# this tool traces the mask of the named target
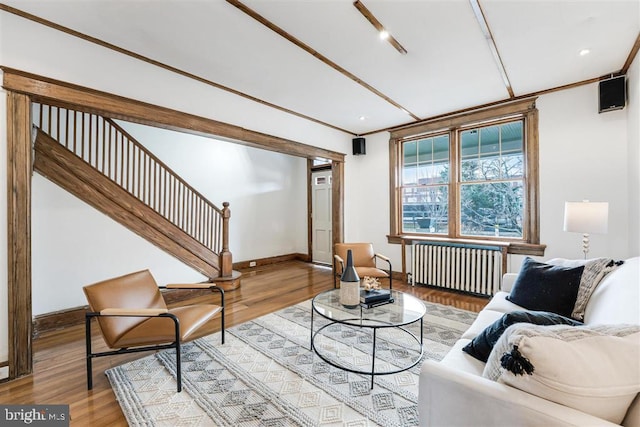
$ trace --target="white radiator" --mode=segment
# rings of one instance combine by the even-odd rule
[[[485,296],[491,296],[499,290],[502,276],[503,262],[503,254],[500,246],[491,246],[439,243],[413,243],[412,248],[412,284],[433,286],[448,289]]]

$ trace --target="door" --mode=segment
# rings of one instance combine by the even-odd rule
[[[331,170],[313,171],[312,174],[311,184],[312,198],[312,258],[313,262],[332,264],[332,195]]]

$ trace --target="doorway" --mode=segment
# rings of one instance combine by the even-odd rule
[[[311,214],[312,246],[312,261],[317,263],[326,264],[332,264],[332,244],[333,240],[332,231],[332,172],[330,168],[329,169],[317,170],[312,171],[311,184],[310,190],[312,195]]]

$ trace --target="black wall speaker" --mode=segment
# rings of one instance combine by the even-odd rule
[[[623,75],[603,80],[599,82],[599,113],[625,108],[626,98],[626,76]]]
[[[357,137],[352,140],[353,151],[353,155],[362,155],[366,154],[366,142],[364,137]]]

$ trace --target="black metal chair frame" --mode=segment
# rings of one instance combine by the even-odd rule
[[[86,312],[85,317],[86,357],[87,383],[88,390],[92,390],[93,386],[92,375],[92,362],[93,358],[148,351],[154,351],[174,348],[176,352],[176,372],[177,392],[182,392],[182,386],[181,360],[180,351],[180,327],[179,320],[173,313],[160,313],[156,315],[138,314],[102,314],[99,312]],[[110,351],[93,353],[92,348],[91,319],[99,317],[165,317],[173,320],[175,328],[175,340],[171,343],[146,346],[132,347],[134,348],[125,347],[115,350]],[[212,291],[219,291],[221,296],[221,344],[224,345],[225,341],[225,328],[224,313],[225,309],[224,300],[224,290],[216,286],[212,286],[208,288]],[[202,288],[197,288],[182,287],[173,289],[204,289]],[[167,286],[158,286],[159,289],[167,289]]]

